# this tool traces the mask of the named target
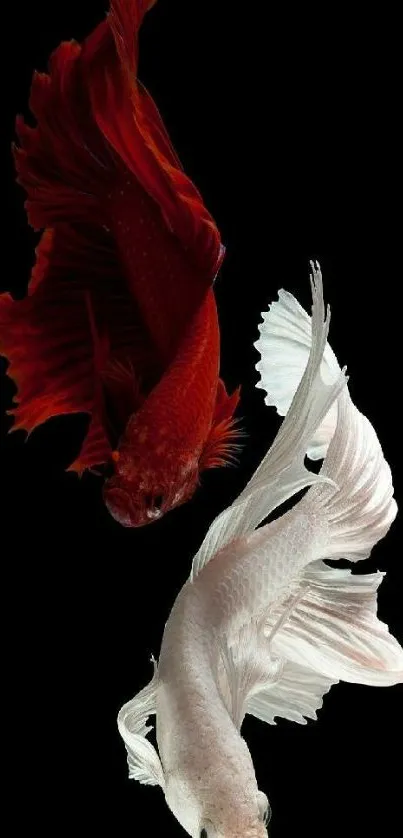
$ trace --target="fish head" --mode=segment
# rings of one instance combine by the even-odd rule
[[[197,783],[189,781],[189,777],[167,776],[165,792],[166,802],[180,824],[192,838],[268,838],[267,826],[271,816],[271,810],[266,794],[257,790],[256,785],[247,784],[242,788],[235,783],[225,783],[212,781],[212,775],[206,777],[198,776]]]
[[[152,445],[146,450],[144,446],[139,450],[130,445],[117,451],[113,475],[104,484],[103,495],[106,506],[115,520],[125,527],[140,527],[151,523],[163,517],[166,513],[188,501],[196,490],[199,480],[198,460],[195,456],[184,451],[178,446],[166,451],[159,445]]]
[[[261,820],[255,820],[255,823],[252,823],[247,826],[242,825],[226,827],[224,826],[216,828],[212,821],[205,821],[201,826],[200,830],[197,834],[197,838],[268,838],[268,833],[266,825]]]
[[[202,827],[196,838],[268,838],[268,833],[264,824],[257,822],[255,825],[249,828],[242,827],[235,832],[234,832],[232,827],[228,830],[216,830],[213,824],[209,823]]]
[[[267,826],[271,816],[271,810],[266,795],[259,791],[257,794],[257,800],[247,812],[244,805],[240,806],[238,811],[235,803],[229,810],[226,806],[221,806],[218,814],[214,816],[214,820],[206,819],[202,821],[199,832],[197,834],[197,838],[268,838]]]

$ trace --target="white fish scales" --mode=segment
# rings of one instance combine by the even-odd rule
[[[386,534],[396,514],[391,473],[372,425],[356,408],[349,395],[346,377],[328,344],[329,313],[325,314],[320,266],[312,265],[312,319],[285,290],[264,316],[257,347],[262,358],[257,366],[268,405],[274,405],[285,419],[269,451],[238,499],[213,522],[194,560],[191,575],[179,594],[165,628],[159,660],[151,683],[121,709],[117,722],[127,750],[130,776],[144,783],[159,784],[174,815],[192,838],[265,838],[270,809],[266,795],[258,789],[251,756],[240,730],[246,712],[272,724],[278,716],[300,723],[315,717],[325,693],[340,680],[379,686],[403,683],[403,650],[377,616],[377,590],[384,574],[376,573],[358,575],[326,565],[326,559],[349,559],[352,563],[368,557],[373,546]],[[305,487],[309,490],[292,509],[267,525],[261,524],[275,509]],[[158,750],[147,740],[147,719],[155,713]],[[311,459],[324,459],[319,475],[310,472],[304,463],[307,452]]]

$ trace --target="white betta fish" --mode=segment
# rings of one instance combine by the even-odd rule
[[[315,718],[324,694],[339,680],[377,686],[403,683],[403,650],[377,616],[377,592],[383,573],[352,575],[351,570],[331,568],[324,560],[347,559],[353,562],[368,557],[373,546],[386,534],[397,512],[390,471],[373,427],[351,402],[345,375],[327,343],[329,312],[325,313],[319,265],[312,265],[312,319],[308,316],[291,294],[280,290],[278,299],[264,316],[257,347],[261,355],[258,367],[268,402],[286,417],[267,455],[237,500],[214,520],[193,563],[191,576],[179,593],[165,628],[159,661],[150,684],[121,709],[117,722],[127,750],[130,776],[144,783],[161,785],[169,808],[192,838],[265,838],[270,809],[266,795],[258,790],[251,756],[240,731],[246,713],[272,724],[277,716],[300,723]],[[298,491],[310,487],[298,504],[273,521],[258,527],[270,513]],[[147,738],[147,719],[155,713],[158,753]],[[306,453],[312,458],[325,458],[318,476],[304,466]]]

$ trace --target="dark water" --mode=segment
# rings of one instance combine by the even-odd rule
[[[89,475],[81,480],[63,470],[78,450],[87,421],[82,417],[53,420],[25,441],[21,433],[6,437],[13,387],[1,369],[1,537],[5,708],[2,727],[11,744],[2,761],[15,794],[12,835],[21,832],[25,821],[46,836],[61,833],[124,836],[180,836],[181,832],[166,808],[160,791],[127,782],[124,750],[115,725],[117,710],[151,678],[150,654],[157,654],[165,620],[210,521],[241,489],[272,439],[279,422],[255,386],[257,323],[263,310],[282,285],[309,305],[308,259],[320,258],[327,296],[332,308],[331,342],[341,362],[348,365],[352,397],[374,424],[393,469],[398,500],[403,481],[398,461],[401,449],[401,271],[395,195],[398,172],[394,34],[395,23],[384,15],[357,20],[342,6],[302,6],[299,11],[275,4],[235,4],[227,0],[160,0],[144,26],[141,43],[141,76],[156,100],[188,174],[194,179],[221,228],[228,255],[215,287],[222,327],[222,374],[230,389],[241,382],[243,391],[240,413],[247,436],[238,468],[207,473],[195,499],[160,522],[138,532],[119,528],[102,505],[99,480]],[[328,694],[318,721],[302,728],[282,721],[275,729],[248,718],[244,726],[261,787],[268,793],[273,809],[272,838],[394,835],[400,818],[399,764],[402,742],[402,690],[339,685]],[[4,70],[7,130],[3,135],[5,176],[1,288],[21,295],[26,287],[36,239],[25,223],[22,191],[16,188],[9,153],[15,112],[26,111],[31,70],[45,68],[48,54],[63,38],[82,38],[104,14],[106,2],[39,3],[7,7],[6,37],[13,45]],[[379,597],[379,615],[402,642],[403,575],[397,522],[388,536],[374,551],[371,565],[389,571]]]

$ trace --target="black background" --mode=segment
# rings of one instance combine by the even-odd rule
[[[308,260],[317,257],[323,268],[326,298],[332,306],[331,342],[341,363],[348,363],[352,397],[374,424],[393,469],[398,500],[402,477],[396,466],[401,446],[401,268],[398,251],[398,176],[396,20],[369,9],[353,18],[349,7],[334,3],[299,6],[219,0],[160,0],[142,27],[140,76],[156,100],[184,166],[199,187],[222,232],[228,256],[215,286],[222,328],[222,374],[229,388],[242,383],[241,414],[247,435],[239,467],[205,474],[198,494],[185,507],[143,530],[120,529],[102,505],[99,480],[89,475],[81,480],[63,470],[77,452],[85,425],[83,417],[55,420],[36,431],[25,444],[22,432],[7,436],[11,421],[6,415],[14,391],[1,360],[1,549],[3,578],[5,731],[11,738],[10,755],[2,759],[17,793],[12,834],[20,832],[23,818],[42,833],[181,836],[182,832],[167,809],[160,791],[128,782],[124,749],[114,722],[119,707],[151,678],[150,653],[157,654],[167,615],[212,517],[233,499],[260,460],[279,425],[274,411],[264,407],[262,392],[255,389],[257,356],[253,346],[260,314],[283,285],[309,305]],[[399,783],[402,737],[402,687],[380,689],[344,684],[331,689],[317,722],[303,727],[283,722],[272,728],[248,717],[243,730],[253,755],[260,787],[268,793],[273,807],[272,838],[302,835],[393,836],[401,819]],[[8,121],[3,132],[3,267],[0,287],[22,295],[29,276],[36,238],[26,225],[22,192],[15,185],[9,150],[16,112],[26,113],[32,69],[45,69],[48,55],[62,39],[83,38],[104,14],[107,0],[50,4],[42,1],[8,6],[3,15],[3,113]],[[379,596],[379,615],[402,641],[402,561],[396,523],[365,566],[389,571]]]

